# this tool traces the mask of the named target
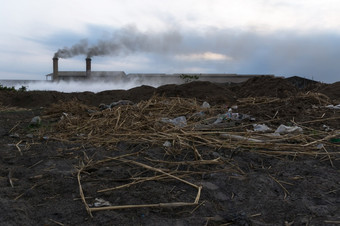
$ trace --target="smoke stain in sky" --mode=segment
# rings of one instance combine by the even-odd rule
[[[62,58],[69,58],[80,55],[86,55],[87,57],[102,56],[110,55],[129,54],[135,52],[142,52],[165,53],[172,51],[177,48],[181,42],[182,38],[179,32],[171,30],[172,31],[154,33],[148,32],[142,32],[137,29],[133,27],[128,27],[114,32],[111,38],[99,40],[96,44],[89,44],[88,40],[84,39],[70,47],[66,47],[58,50],[53,57]]]

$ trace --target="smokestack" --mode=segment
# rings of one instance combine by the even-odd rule
[[[52,80],[58,80],[58,59],[59,58],[55,57],[53,59],[53,76]]]
[[[88,78],[91,74],[91,58],[87,57],[86,60],[86,75]]]

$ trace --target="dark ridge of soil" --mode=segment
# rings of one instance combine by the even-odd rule
[[[230,104],[235,102],[235,94],[229,89],[225,86],[219,84],[215,84],[210,82],[198,81],[193,82],[180,85],[165,85],[157,88],[156,93],[168,97],[177,97],[196,98],[203,101],[207,101],[212,104],[226,103]]]
[[[295,87],[301,90],[311,90],[317,87],[321,83],[316,81],[304,78],[297,76],[294,76],[286,78],[286,80],[293,84]]]
[[[133,88],[129,90],[116,90],[104,91],[97,93],[88,92],[74,93],[65,93],[53,91],[31,91],[27,92],[7,91],[0,91],[0,102],[6,106],[13,106],[29,108],[36,108],[49,106],[51,104],[60,101],[66,102],[75,99],[81,102],[81,103],[93,106],[98,106],[102,103],[107,104],[120,100],[129,100],[135,102],[148,99],[152,96],[156,94],[167,97],[185,97],[192,98],[194,97],[203,101],[209,101],[214,104],[217,103],[233,103],[235,100],[234,93],[232,92],[226,87],[209,82],[194,82],[181,85],[166,85],[156,88],[149,86],[142,86]]]
[[[324,94],[339,104],[340,100],[340,82],[335,82],[335,83],[328,85],[327,85],[319,90],[319,92]]]
[[[272,97],[284,98],[297,94],[297,90],[295,86],[293,85],[288,81],[282,78],[278,78],[269,76],[262,76],[258,77],[255,77],[248,80],[240,86],[238,90],[236,88],[234,89],[237,93],[238,98],[255,97],[263,96]]]

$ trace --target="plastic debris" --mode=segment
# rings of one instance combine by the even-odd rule
[[[133,105],[134,103],[132,101],[128,100],[120,100],[117,102],[113,102],[110,104],[110,108],[112,108],[116,106],[125,105]]]
[[[334,138],[330,139],[330,142],[333,143],[340,143],[340,138]]]
[[[319,150],[324,148],[324,144],[321,143],[317,145],[316,148],[319,149]]]
[[[238,121],[246,119],[254,120],[256,119],[251,118],[250,115],[238,113],[233,113],[231,108],[230,107],[227,113],[218,115],[218,117],[214,123],[212,124],[218,124],[224,121],[225,120],[233,120]]]
[[[18,133],[15,133],[8,135],[13,138],[19,138],[20,137]]]
[[[167,141],[166,140],[163,144],[164,147],[171,147],[172,146],[171,142]]]
[[[328,126],[327,125],[323,125],[322,128],[325,130],[323,131],[330,132],[328,131],[333,131],[333,129],[332,129]]]
[[[201,106],[201,108],[207,109],[210,108],[210,104],[207,102],[205,100]]]
[[[220,134],[221,137],[227,138],[235,140],[240,140],[253,142],[260,143],[265,142],[262,140],[256,139],[242,136],[230,134]]]
[[[29,138],[33,138],[34,137],[33,134],[27,134],[26,137]]]
[[[31,126],[39,126],[41,124],[41,120],[40,116],[35,116],[35,118],[34,116],[29,124]]]
[[[128,100],[120,100],[116,102],[112,102],[111,104],[103,104],[103,103],[99,105],[100,110],[111,109],[117,106],[126,105],[133,105],[134,103],[132,101]]]
[[[340,110],[340,104],[336,105],[327,105],[326,108],[331,109]]]
[[[95,201],[93,205],[95,207],[112,206],[111,205],[111,203],[110,202],[100,198],[95,198]]]
[[[197,118],[203,118],[205,116],[205,112],[203,111],[199,111],[201,112],[197,112],[192,115],[192,117]]]
[[[185,127],[187,125],[187,121],[185,116],[181,116],[173,119],[163,118],[160,120],[165,123],[170,123],[178,127]]]
[[[263,124],[253,124],[254,130],[256,132],[266,132],[271,131],[271,127],[270,129],[267,125]]]
[[[301,127],[295,126],[286,126],[282,124],[276,129],[275,133],[281,134],[294,133],[301,133],[303,131]]]

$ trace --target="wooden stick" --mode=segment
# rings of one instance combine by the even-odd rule
[[[132,205],[127,205],[113,206],[89,208],[91,212],[107,210],[127,209],[130,208],[144,208],[151,207],[168,208],[175,207],[190,206],[197,205],[196,203],[178,202],[174,202],[172,203],[168,203],[150,204]]]
[[[18,150],[20,154],[20,155],[24,155],[23,154],[19,146],[19,145],[22,141],[23,140],[20,141],[17,143],[15,145]]]
[[[149,166],[145,164],[141,163],[131,160],[125,160],[121,159],[119,160],[127,163],[131,163],[151,170],[154,171],[164,174],[175,179],[187,184],[198,189],[199,189],[200,186],[199,186],[187,181],[180,178],[171,174],[167,173],[162,170]]]
[[[91,210],[88,205],[85,199],[85,194],[84,196],[83,190],[81,184],[81,177],[80,175],[82,171],[83,171],[85,167],[84,163],[83,162],[83,166],[79,169],[77,174],[77,178],[79,189],[80,196],[82,201],[83,202],[88,213],[92,218],[93,216],[91,212]]]
[[[12,179],[12,171],[10,170],[8,174],[8,179],[10,184],[12,188],[14,187]]]

